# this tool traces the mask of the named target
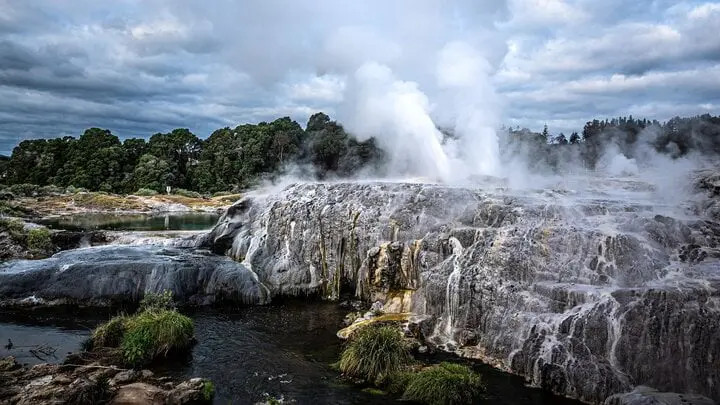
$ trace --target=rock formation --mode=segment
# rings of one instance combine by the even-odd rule
[[[272,195],[248,197],[231,207],[204,243],[219,253],[225,253],[249,267],[272,295],[320,294],[332,299],[349,290],[361,298],[383,302],[387,312],[412,312],[426,340],[463,355],[482,359],[503,369],[524,376],[532,384],[594,404],[643,384],[667,391],[694,393],[720,399],[720,271],[719,250],[720,226],[705,210],[714,206],[701,198],[699,203],[678,207],[659,204],[651,186],[635,181],[590,179],[591,194],[565,190],[516,193],[497,187],[473,189],[420,184],[376,183],[299,184]]]

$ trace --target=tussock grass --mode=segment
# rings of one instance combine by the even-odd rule
[[[485,390],[484,386],[479,375],[466,366],[458,364],[444,362],[438,365],[429,367],[411,376],[409,383],[403,395],[403,399],[434,405],[459,405],[476,403]]]
[[[108,322],[97,327],[92,334],[92,347],[116,347],[121,343],[126,330],[126,325],[128,318],[125,314],[121,314],[114,317]]]
[[[166,357],[172,352],[180,352],[189,348],[192,344],[194,332],[194,326],[191,319],[177,312],[174,308],[174,303],[170,291],[160,294],[148,294],[143,301],[139,312],[133,316],[118,315],[106,323],[96,328],[92,336],[92,348],[119,348],[124,362],[128,365],[136,367],[144,365],[158,358]]]
[[[341,356],[339,367],[342,372],[350,376],[363,379],[371,383],[380,384],[390,376],[401,371],[407,365],[412,361],[409,351],[397,327],[389,326],[369,326],[360,329],[353,334]]]
[[[170,352],[181,351],[190,347],[194,333],[194,326],[191,319],[173,310],[147,310],[128,319],[126,323],[126,330],[121,345],[123,356],[127,364],[134,366],[142,365],[160,357],[166,357]]]

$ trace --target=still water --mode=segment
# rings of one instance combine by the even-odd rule
[[[346,311],[335,304],[327,303],[287,302],[263,307],[204,309],[184,312],[193,318],[198,342],[188,357],[155,369],[157,373],[186,378],[199,376],[210,378],[216,385],[215,404],[251,404],[261,401],[269,395],[299,404],[371,404],[400,403],[396,398],[365,393],[359,388],[342,383],[330,365],[337,360],[343,343],[335,337]],[[0,338],[3,343],[9,337],[23,345],[42,344],[59,347],[56,361],[61,361],[65,352],[78,349],[81,340],[90,335],[90,328],[109,315],[68,313],[62,314],[24,313],[19,318],[16,314],[0,313]],[[470,364],[482,374],[489,391],[483,404],[532,405],[574,405],[578,402],[566,400],[536,389],[526,387],[522,379],[474,362]],[[20,348],[10,350],[0,349],[0,355],[16,355],[23,361],[35,363],[39,361],[28,354],[18,356]]]
[[[134,231],[154,231],[173,230],[194,231],[211,229],[217,222],[219,215],[212,213],[178,213],[157,215],[141,214],[124,214],[120,215],[93,213],[48,218],[37,221],[53,229],[58,229],[78,231],[89,230]]]

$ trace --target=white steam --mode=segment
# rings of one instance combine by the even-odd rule
[[[491,66],[472,46],[462,42],[450,42],[437,53],[435,75],[436,83],[431,84],[439,89],[435,100],[431,100],[422,90],[418,82],[399,80],[389,66],[373,62],[368,62],[359,67],[351,78],[345,108],[346,121],[349,131],[361,138],[375,137],[389,155],[389,175],[396,177],[419,177],[445,183],[459,183],[478,175],[495,175],[499,173],[499,157],[497,136],[495,130],[499,120],[499,111],[496,97],[490,83]],[[441,123],[444,129],[450,130],[451,136],[446,138],[435,123]]]

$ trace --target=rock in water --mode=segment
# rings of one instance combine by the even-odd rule
[[[696,215],[657,202],[651,186],[628,180],[586,179],[595,193],[575,193],[569,190],[512,192],[497,188],[474,189],[422,184],[370,183],[298,184],[272,195],[251,195],[232,206],[205,240],[205,246],[243,262],[274,295],[320,294],[334,300],[343,289],[372,302],[379,300],[388,308],[411,310],[427,340],[470,357],[479,358],[524,377],[534,385],[589,402],[600,403],[613,394],[630,391],[634,386],[647,385],[666,391],[699,393],[720,400],[720,253],[720,225],[702,213]]]
[[[228,258],[193,249],[165,248],[154,246],[104,246],[72,250],[59,253],[48,259],[33,261],[15,261],[0,265],[0,305],[50,303],[93,305],[110,305],[124,302],[137,303],[146,292],[172,291],[174,299],[184,304],[203,305],[226,301],[250,304],[265,304],[269,298],[266,289],[252,272],[240,264]]]

